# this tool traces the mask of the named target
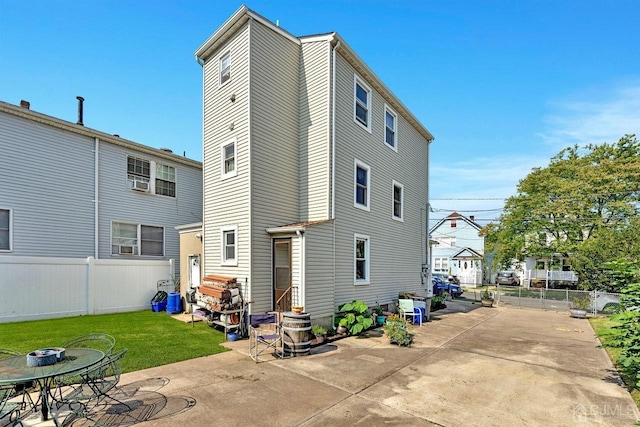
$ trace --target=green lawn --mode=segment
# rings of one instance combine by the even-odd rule
[[[612,332],[612,327],[616,325],[616,322],[609,317],[594,317],[590,318],[590,322],[603,345],[605,345],[605,349],[616,367],[618,367],[616,362],[621,351],[621,348],[616,348],[606,347],[606,345],[609,341],[609,337]],[[640,407],[640,391],[636,388],[628,386],[630,393],[639,409]],[[626,384],[632,384],[633,382],[630,378],[626,378],[624,374],[620,373]]]
[[[129,372],[222,352],[229,350],[219,345],[225,341],[224,333],[212,328],[203,322],[197,322],[193,328],[191,324],[174,319],[165,312],[145,311],[89,316],[10,323],[0,323],[0,347],[12,349],[25,353],[41,348],[60,346],[72,338],[92,333],[108,333],[116,338],[115,350],[129,348],[123,361],[123,372]]]

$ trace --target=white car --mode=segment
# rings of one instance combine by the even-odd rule
[[[596,293],[595,306],[596,312],[601,313],[601,312],[616,311],[620,308],[620,297],[616,295],[601,293]],[[589,307],[589,311],[593,311],[594,307],[593,301]]]

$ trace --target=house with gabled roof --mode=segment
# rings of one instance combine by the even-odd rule
[[[427,264],[426,240],[429,144],[434,137],[336,32],[298,37],[243,6],[235,13],[194,53],[203,70],[204,236],[204,273],[236,278],[246,300],[251,301],[249,311],[289,310],[292,305],[304,306],[314,319],[331,318],[340,304],[357,299],[369,304],[392,304],[400,291],[425,293],[426,285],[423,272]]]
[[[431,251],[431,262],[432,272],[447,275],[456,275],[460,280],[462,286],[477,286],[483,284],[484,237],[479,234],[482,227],[476,223],[473,216],[467,217],[455,212],[453,212],[436,223],[429,231],[430,239],[435,242]]]

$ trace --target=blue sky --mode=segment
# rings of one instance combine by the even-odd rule
[[[433,221],[455,210],[483,222],[498,217],[504,198],[515,194],[517,183],[535,166],[544,166],[560,149],[575,144],[614,142],[626,133],[640,133],[640,33],[637,29],[640,2],[634,0],[600,1],[525,0],[511,1],[257,1],[245,5],[297,36],[336,31],[437,138],[431,146],[430,190]],[[30,101],[32,110],[74,122],[77,118],[77,94],[85,98],[84,125],[154,147],[169,147],[175,152],[201,161],[202,71],[192,53],[242,4],[228,1],[127,1],[0,0],[0,100],[18,105],[21,99]]]

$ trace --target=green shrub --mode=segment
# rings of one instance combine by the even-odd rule
[[[361,301],[354,300],[352,302],[344,304],[339,310],[342,316],[339,322],[340,326],[346,327],[351,335],[357,335],[369,328],[373,325],[373,320],[370,316],[367,304]]]

